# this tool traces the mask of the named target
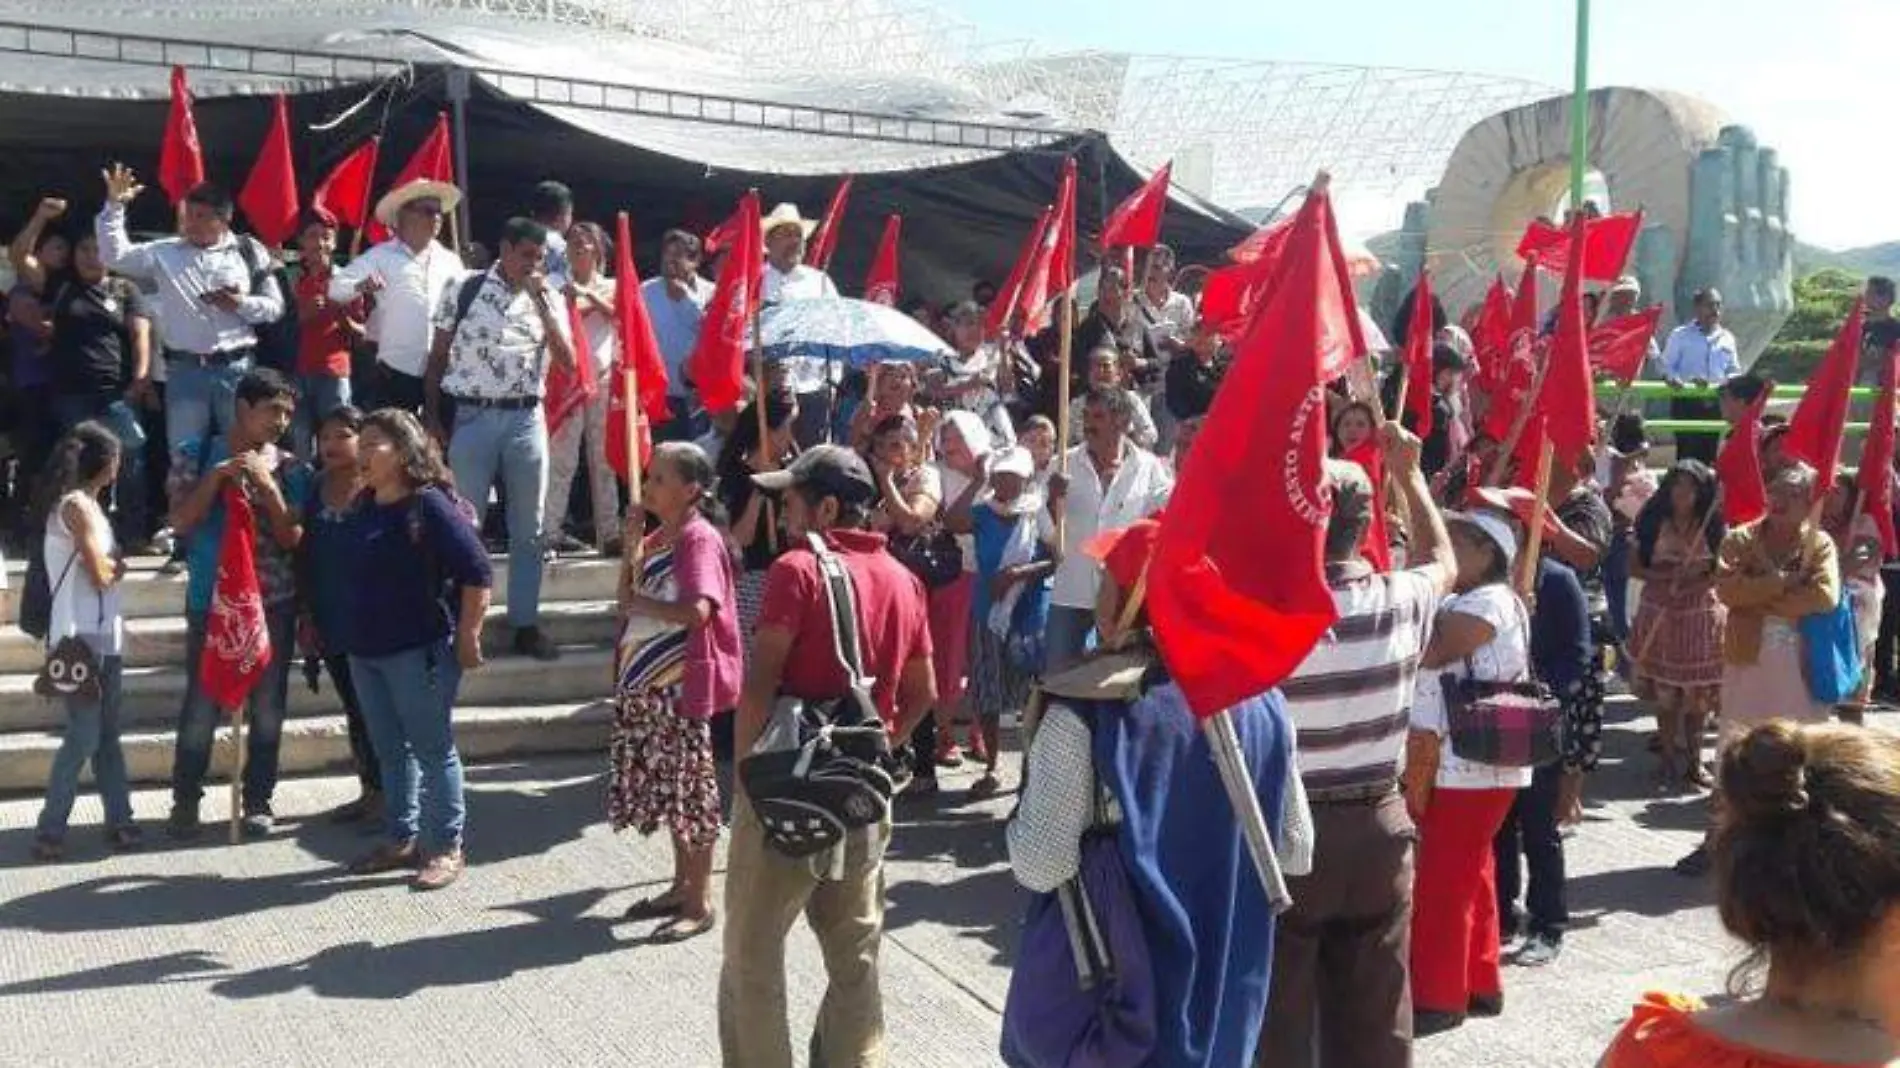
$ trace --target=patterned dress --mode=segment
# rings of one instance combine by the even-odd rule
[[[722,820],[709,725],[676,712],[685,668],[688,629],[635,613],[623,624],[617,647],[621,666],[616,686],[616,716],[610,744],[609,822],[616,832],[630,827],[647,836],[663,827],[694,846],[710,846],[718,839]],[[672,547],[652,551],[642,560],[638,591],[649,597],[668,601],[678,598]]]
[[[1635,670],[1639,693],[1652,697],[1659,688],[1681,691],[1687,696],[1712,696],[1720,690],[1724,670],[1723,641],[1726,613],[1711,584],[1677,583],[1666,577],[1645,581],[1627,648],[1636,655]],[[1687,538],[1667,526],[1659,533],[1651,561],[1659,569],[1675,568],[1686,561],[1707,563],[1713,558],[1703,541],[1690,546]],[[1660,627],[1653,639],[1650,632]]]

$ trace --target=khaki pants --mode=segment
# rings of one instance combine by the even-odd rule
[[[725,1068],[792,1068],[793,1060],[786,1001],[785,942],[793,923],[802,911],[820,944],[829,981],[810,1043],[810,1068],[881,1068],[885,1063],[878,962],[884,910],[883,859],[892,834],[890,821],[847,838],[842,880],[819,881],[810,862],[785,857],[767,846],[757,817],[742,792],[735,799],[725,890],[724,955],[718,994],[720,1040]]]

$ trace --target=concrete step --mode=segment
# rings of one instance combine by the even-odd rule
[[[548,664],[517,655],[490,660],[480,670],[464,675],[460,690],[461,702],[476,707],[530,706],[603,699],[611,690],[612,649],[602,645],[563,647],[561,660]],[[186,680],[184,667],[174,664],[128,669],[125,674],[121,718],[123,729],[173,727],[182,702]],[[63,703],[41,699],[32,692],[33,675],[21,673],[0,676],[0,741],[9,733],[57,730],[65,720]],[[321,692],[313,693],[304,685],[300,670],[293,671],[288,708],[289,717],[330,716],[340,708],[326,678]]]
[[[604,763],[613,709],[605,702],[493,707],[474,705],[457,709],[453,720],[458,747],[464,760],[473,763],[549,753],[599,753]],[[280,753],[280,774],[286,777],[348,768],[350,758],[345,720],[339,713],[292,720],[284,725]],[[0,793],[42,793],[61,740],[59,733],[36,731],[0,735]],[[122,741],[131,780],[136,783],[159,784],[169,782],[175,738],[169,731],[127,731]],[[204,814],[207,820],[220,819],[234,755],[227,731],[221,729],[214,754]],[[139,812],[141,820],[162,819],[163,812]]]
[[[545,564],[541,596],[543,606],[565,601],[607,601],[615,598],[620,561],[595,557],[565,558]],[[156,573],[160,560],[143,558],[133,562],[123,583],[122,606],[127,619],[171,618],[184,614],[186,579],[183,574],[163,578]],[[0,594],[0,625],[13,630],[18,593],[24,581],[23,567],[10,560],[7,567],[8,591]],[[507,604],[507,558],[494,557],[493,604],[500,606]]]
[[[560,646],[608,645],[613,639],[615,603],[609,599],[542,604],[541,626],[550,639]],[[164,667],[184,664],[186,648],[186,622],[181,614],[162,617],[128,619],[125,658],[128,668]],[[0,626],[0,675],[37,673],[45,657],[41,644],[16,628]],[[505,606],[492,606],[484,622],[483,647],[490,658],[504,654],[513,635],[506,623]]]

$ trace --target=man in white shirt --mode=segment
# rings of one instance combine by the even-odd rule
[[[174,454],[230,430],[234,419],[237,382],[252,368],[258,337],[255,329],[277,321],[285,314],[285,297],[274,275],[270,254],[259,241],[231,230],[234,204],[229,192],[205,182],[186,193],[179,236],[135,244],[127,233],[126,206],[144,190],[130,169],[116,163],[106,174],[106,204],[94,223],[99,255],[109,269],[156,289],[149,309],[164,346],[168,451]]]
[[[1097,532],[1125,527],[1162,509],[1173,489],[1173,477],[1164,461],[1137,446],[1128,438],[1136,398],[1126,390],[1093,388],[1085,395],[1083,411],[1084,443],[1067,452],[1067,475],[1052,475],[1049,488],[1051,511],[1065,509],[1063,558],[1055,574],[1046,637],[1046,670],[1054,672],[1082,656],[1095,620],[1095,608],[1100,582],[1100,565],[1081,549]]]
[[[839,297],[836,286],[826,273],[802,263],[806,243],[817,222],[803,218],[795,204],[781,203],[762,219],[761,231],[765,244],[766,265],[762,286],[762,301],[766,306],[790,300]],[[783,361],[786,386],[798,396],[799,412],[793,432],[801,448],[809,448],[826,438],[833,405],[832,389],[841,369],[829,367],[825,360],[799,357]]]
[[[1698,387],[1716,386],[1741,373],[1737,342],[1733,334],[1721,325],[1722,296],[1714,287],[1698,291],[1694,297],[1694,319],[1675,328],[1670,334],[1661,357],[1661,369],[1669,386],[1680,390],[1686,382]],[[1719,443],[1719,433],[1677,433],[1677,459],[1694,459],[1713,464]],[[1716,420],[1720,411],[1715,398],[1677,397],[1671,400],[1670,418]]]
[[[661,274],[642,283],[641,292],[668,374],[668,403],[671,419],[654,434],[657,441],[695,440],[711,429],[704,411],[695,411],[692,385],[686,378],[686,363],[697,343],[706,305],[712,293],[712,286],[698,274],[703,249],[699,238],[685,230],[669,230],[662,239]]]
[[[460,493],[482,508],[498,475],[503,483],[509,536],[508,616],[515,651],[545,661],[558,658],[558,651],[537,625],[543,565],[541,528],[549,473],[548,433],[541,399],[550,364],[573,370],[575,361],[566,302],[544,274],[546,230],[533,220],[518,217],[507,222],[494,267],[460,277],[445,290],[434,315],[434,336],[425,385],[426,423],[435,437],[448,437],[448,461]],[[443,397],[453,401],[453,433],[443,435]]]
[[[375,209],[376,218],[396,236],[372,248],[333,273],[328,296],[334,301],[350,301],[363,294],[372,298],[366,336],[376,345],[376,370],[369,396],[374,407],[397,407],[420,415],[424,406],[424,378],[433,337],[432,320],[446,289],[465,273],[461,259],[437,241],[445,216],[457,207],[461,191],[445,183],[418,180],[386,193]]]

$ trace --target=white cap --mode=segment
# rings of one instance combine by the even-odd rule
[[[1460,522],[1470,524],[1484,534],[1502,553],[1507,567],[1514,565],[1517,551],[1517,538],[1511,525],[1501,517],[1488,512],[1459,511],[1446,513],[1445,518],[1448,523]]]
[[[989,474],[1013,474],[1023,478],[1034,477],[1034,463],[1033,458],[1027,449],[1019,446],[1014,446],[999,451],[992,455],[989,467]]]

